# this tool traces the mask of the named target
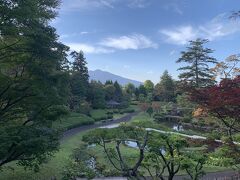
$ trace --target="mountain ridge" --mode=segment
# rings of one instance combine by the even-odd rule
[[[117,81],[120,85],[124,86],[128,84],[129,83],[131,83],[135,85],[136,86],[140,86],[138,85],[144,84],[142,82],[123,77],[119,75],[114,74],[109,72],[98,69],[94,70],[89,70],[89,79],[92,80],[101,81],[99,82],[104,83],[108,80]]]

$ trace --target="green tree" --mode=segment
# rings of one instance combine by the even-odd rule
[[[0,46],[0,140],[0,166],[15,160],[21,165],[31,167],[37,169],[38,165],[42,163],[58,149],[58,132],[52,128],[52,122],[58,119],[67,112],[65,107],[68,91],[68,73],[65,71],[68,69],[67,52],[69,48],[60,43],[55,29],[48,24],[56,15],[55,9],[59,6],[59,0],[29,0],[21,1],[9,0],[7,1],[0,1],[0,27],[1,31]]]
[[[105,94],[104,87],[101,82],[94,81],[91,81],[90,85],[89,83],[89,89],[87,97],[87,99],[90,103],[91,101],[92,106],[94,109],[105,108],[106,103],[105,98]]]
[[[71,55],[74,60],[72,64],[72,69],[71,73],[70,84],[71,92],[69,106],[70,104],[70,109],[73,110],[79,108],[80,103],[85,99],[87,94],[88,88],[88,84],[89,78],[87,64],[83,51],[77,52],[75,51],[71,53]]]
[[[137,178],[137,179],[142,175],[139,173],[139,169],[144,158],[145,153],[148,140],[148,137],[149,133],[143,129],[142,128],[138,128],[133,126],[124,125],[117,128],[111,129],[96,129],[83,136],[83,141],[88,143],[89,144],[96,144],[103,148],[103,150],[111,165],[125,177],[133,178]],[[137,145],[138,157],[136,157],[135,162],[131,163],[129,163],[129,158],[122,152],[123,145],[125,145],[127,141],[135,142]],[[109,144],[114,144],[114,146],[109,146]],[[132,161],[132,156],[131,159]]]
[[[190,65],[183,67],[182,67],[177,70],[183,71],[179,76],[182,82],[186,83],[191,86],[196,87],[204,87],[212,85],[215,83],[214,76],[213,72],[210,69],[209,65],[217,63],[216,59],[210,56],[210,54],[214,51],[211,49],[203,47],[205,46],[203,45],[209,41],[205,39],[198,39],[194,41],[190,41],[190,45],[191,46],[187,47],[187,51],[185,51],[181,52],[182,56],[177,60],[177,63],[186,63]]]
[[[135,84],[129,83],[128,83],[125,88],[126,93],[127,93],[132,97],[136,90],[135,86],[133,85]]]
[[[171,74],[170,76],[167,70],[166,70],[161,77],[160,83],[155,86],[155,96],[157,96],[159,100],[167,102],[174,101],[175,91],[175,85],[174,81],[171,76]]]
[[[118,102],[121,102],[123,97],[123,94],[122,89],[118,82],[116,80],[114,83],[115,91],[114,100]]]
[[[105,85],[113,85],[113,84],[112,80],[107,80],[105,83]]]
[[[107,84],[106,86],[105,84],[104,90],[105,88],[105,93],[106,97],[105,98],[107,101],[112,100],[114,99],[115,95],[116,88],[115,87],[113,84]]]
[[[149,138],[147,146],[148,146],[149,150],[149,152],[145,158],[145,159],[142,164],[143,167],[149,172],[150,176],[154,179],[155,177],[162,180],[169,179],[167,180],[172,180],[174,177],[179,171],[181,167],[181,164],[183,156],[180,151],[186,146],[186,140],[178,136],[172,135],[165,135],[158,133],[153,133]],[[152,172],[156,172],[153,176]],[[167,176],[163,174],[163,173],[167,173]],[[154,169],[154,171],[151,170]]]
[[[144,88],[145,88],[147,93],[152,93],[154,88],[154,83],[150,80],[146,80],[144,83]]]
[[[198,152],[194,151],[195,152],[190,152],[186,153],[186,154],[183,161],[182,162],[182,169],[186,170],[187,174],[190,176],[191,180],[199,180],[205,173],[203,169],[204,165],[205,164],[207,159],[206,155],[202,155],[204,154],[202,152]]]
[[[145,97],[147,94],[146,89],[144,85],[140,85],[138,89],[139,90],[139,94],[143,94]]]
[[[146,112],[148,113],[151,118],[153,113],[154,112],[152,107],[150,106],[147,110]]]

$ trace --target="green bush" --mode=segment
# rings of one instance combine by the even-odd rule
[[[240,142],[240,133],[239,133],[235,135],[234,136],[234,140],[238,142]]]
[[[119,113],[122,114],[127,113],[131,113],[135,112],[135,110],[131,108],[126,108],[128,109],[121,109]]]
[[[79,106],[76,110],[77,113],[86,114],[84,115],[89,115],[90,111],[91,111],[91,107],[89,103],[86,101],[82,101]]]
[[[224,167],[228,167],[234,164],[234,160],[232,158],[218,157],[214,157],[210,156],[207,162],[207,164],[217,166]]]
[[[182,120],[183,120],[184,123],[191,123],[192,119],[192,117],[188,116],[184,116]]]
[[[65,118],[64,118],[60,121],[56,121],[53,123],[53,127],[57,129],[67,130],[84,125],[87,125],[94,124],[95,120],[90,117],[83,114],[77,113],[71,113],[70,115]]]

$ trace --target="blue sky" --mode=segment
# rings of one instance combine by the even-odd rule
[[[166,68],[174,78],[177,78],[179,64],[175,63],[179,56],[181,51],[185,49],[189,40],[193,40],[197,38],[206,38],[211,41],[206,45],[215,50],[213,56],[220,60],[224,60],[228,55],[239,53],[240,26],[240,22],[227,19],[233,10],[240,10],[240,0],[62,0],[62,4],[59,10],[58,18],[52,23],[56,28],[61,40],[73,50],[84,50],[87,59],[89,70],[101,69],[129,78],[142,81],[150,79],[155,83],[159,81],[160,76]]]

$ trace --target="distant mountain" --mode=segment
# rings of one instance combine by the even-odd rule
[[[94,80],[99,81],[103,83],[104,83],[108,80],[112,80],[113,82],[116,81],[123,86],[124,86],[129,83],[131,83],[135,85],[136,86],[138,86],[142,84],[143,83],[135,80],[133,80],[119,76],[105,71],[99,70],[92,71],[90,70],[89,72],[90,80]]]

